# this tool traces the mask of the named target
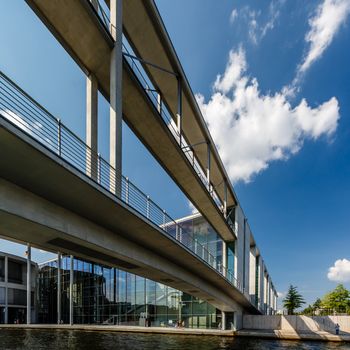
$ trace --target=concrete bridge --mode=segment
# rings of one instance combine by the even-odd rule
[[[277,295],[252,233],[228,177],[154,2],[150,0],[112,0],[102,4],[96,0],[53,1],[39,0],[26,0],[29,5],[87,75],[87,96],[86,141],[81,140],[4,74],[0,75],[0,235],[52,251],[67,253],[111,266],[118,266],[125,270],[163,283],[207,301],[224,312],[259,314],[275,312]],[[122,174],[121,159],[122,150],[121,121],[125,121],[221,238],[223,254],[222,263],[194,238],[193,234],[172,218]],[[98,89],[110,102],[110,157],[108,161],[101,158],[97,148],[97,95]],[[234,269],[228,266],[228,246],[232,247]]]

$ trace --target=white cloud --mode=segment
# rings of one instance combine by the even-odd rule
[[[302,78],[306,72],[312,65],[316,61],[321,58],[324,52],[330,45],[341,27],[345,22],[350,12],[350,0],[323,0],[323,2],[319,4],[314,15],[309,20],[310,29],[305,36],[305,40],[308,45],[308,47],[302,61],[297,68],[295,77],[292,83],[284,88],[286,95],[293,97],[300,89],[299,85]]]
[[[309,48],[299,69],[301,73],[305,72],[317,59],[321,57],[323,53],[331,43],[338,30],[345,21],[350,12],[350,0],[324,0],[318,7],[314,16],[309,21],[310,29],[305,38],[306,42],[309,43]]]
[[[248,77],[246,73],[247,65],[244,51],[241,47],[238,51],[231,51],[229,55],[229,61],[223,75],[218,75],[213,87],[214,91],[207,103],[202,95],[197,95],[197,100],[231,179],[234,182],[241,180],[249,182],[253,176],[266,169],[271,161],[288,159],[289,156],[298,152],[302,146],[305,139],[317,139],[322,136],[331,136],[336,129],[339,117],[339,108],[337,99],[334,97],[314,108],[308,105],[304,98],[296,107],[291,105],[286,94],[283,90],[274,94],[261,94],[257,79]]]
[[[286,293],[284,292],[277,292],[278,298],[283,298],[284,297]]]
[[[230,16],[230,22],[231,24],[235,21],[238,16],[238,13],[237,9],[233,9]]]
[[[275,27],[275,23],[280,15],[280,7],[284,4],[285,0],[279,0],[275,1],[271,1],[268,12],[268,17],[266,23],[258,23],[261,16],[262,12],[260,11],[251,10],[247,5],[241,10],[243,17],[245,17],[248,22],[248,35],[251,42],[256,45],[264,38],[267,33]]]
[[[337,282],[350,282],[350,261],[344,258],[345,259],[339,259],[335,261],[334,266],[333,266],[329,268],[327,276],[329,280]]]

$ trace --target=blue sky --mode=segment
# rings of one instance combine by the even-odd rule
[[[157,0],[158,7],[194,92],[198,94],[199,102],[232,180],[241,203],[278,291],[285,292],[290,283],[296,284],[309,303],[337,285],[339,279],[350,288],[350,262],[343,260],[334,265],[338,259],[350,259],[349,249],[350,147],[350,77],[349,0],[322,0],[305,2],[300,0],[273,1],[181,0],[175,1]],[[13,0],[4,3],[0,16],[0,69],[79,135],[85,138],[85,76],[23,1]],[[126,126],[123,126],[123,172],[175,218],[190,213],[188,201]],[[99,102],[99,146],[101,154],[108,158],[108,106],[101,96]],[[22,254],[25,250],[0,240],[0,249]],[[43,260],[48,256],[38,251],[34,255],[37,260]],[[326,276],[333,265],[331,280]]]

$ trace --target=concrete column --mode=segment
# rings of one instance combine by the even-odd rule
[[[98,148],[98,83],[96,77],[91,73],[86,80],[86,142],[89,147],[87,151],[87,160],[86,169],[87,175],[91,177],[92,179],[97,180],[98,166],[97,156]]]
[[[8,258],[6,255],[4,259],[5,269],[5,277],[4,275],[5,289],[5,324],[9,323],[8,322]]]
[[[73,311],[74,313],[73,306],[73,288],[74,270],[74,258],[72,254],[70,257],[70,278],[69,297],[69,313],[70,325],[73,325]]]
[[[251,300],[254,299],[255,295],[256,287],[256,250],[255,246],[251,246],[253,247],[250,247],[249,260],[249,294],[251,298]]]
[[[225,330],[226,328],[226,316],[224,311],[221,311],[222,319],[221,326],[222,324],[222,330]]]
[[[211,161],[211,155],[210,144],[208,141],[207,146],[207,165],[206,174],[207,178],[208,186],[209,191],[211,191],[210,181],[210,177]]]
[[[31,322],[31,246],[28,242],[27,247],[27,324],[30,324]]]
[[[222,252],[223,250],[222,258],[223,274],[224,275],[222,276],[229,277],[231,276],[227,276],[227,245],[225,241],[223,241]]]
[[[58,253],[58,257],[57,262],[58,262],[57,275],[57,323],[60,324],[61,322],[61,253]]]
[[[224,196],[223,211],[225,219],[227,218],[227,183],[225,179],[224,184]]]
[[[160,93],[158,93],[157,100],[157,109],[160,115],[161,113],[162,115],[162,98]]]
[[[178,96],[177,105],[177,126],[180,138],[179,141],[181,147],[182,141],[182,85],[181,78],[178,77],[177,80],[178,85],[177,98]]]
[[[260,296],[259,294],[260,300],[260,309],[263,313],[264,311],[264,296],[265,284],[264,271],[265,269],[263,260],[261,256],[260,257],[259,261],[260,269]]]
[[[111,170],[110,179],[110,191],[120,197],[121,193],[122,165],[122,0],[110,0],[110,28],[111,34],[115,42],[111,52],[110,63],[110,164],[115,169],[115,173]]]

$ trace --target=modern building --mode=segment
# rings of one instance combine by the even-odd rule
[[[204,327],[241,328],[243,314],[270,314],[275,312],[277,295],[266,266],[226,171],[154,1],[150,0],[95,0],[65,1],[25,0],[34,12],[86,75],[86,139],[82,140],[6,75],[0,71],[0,221],[2,235],[28,244],[28,266],[30,266],[30,246],[61,253],[63,265],[53,262],[40,270],[40,311],[50,307],[51,313],[39,312],[41,322],[91,323],[144,323],[167,325],[180,322],[189,327]],[[122,124],[123,120],[201,214],[176,221],[166,209],[160,207],[122,172]],[[109,160],[99,154],[98,123],[98,91],[109,102]],[[119,279],[114,289],[115,276],[125,274],[126,284]],[[27,312],[27,323],[31,322],[31,312]],[[75,257],[72,265],[66,255]],[[150,283],[150,293],[143,292]]]
[[[27,290],[27,259],[10,254],[5,253],[0,251],[0,323],[8,323],[12,324],[17,323],[27,323],[27,299],[28,295]],[[30,272],[31,280],[29,281],[31,286],[30,290],[31,306],[32,311],[31,316],[31,322],[36,322],[36,309],[35,296],[37,273],[37,269],[38,267],[36,263],[31,262],[31,267]]]

